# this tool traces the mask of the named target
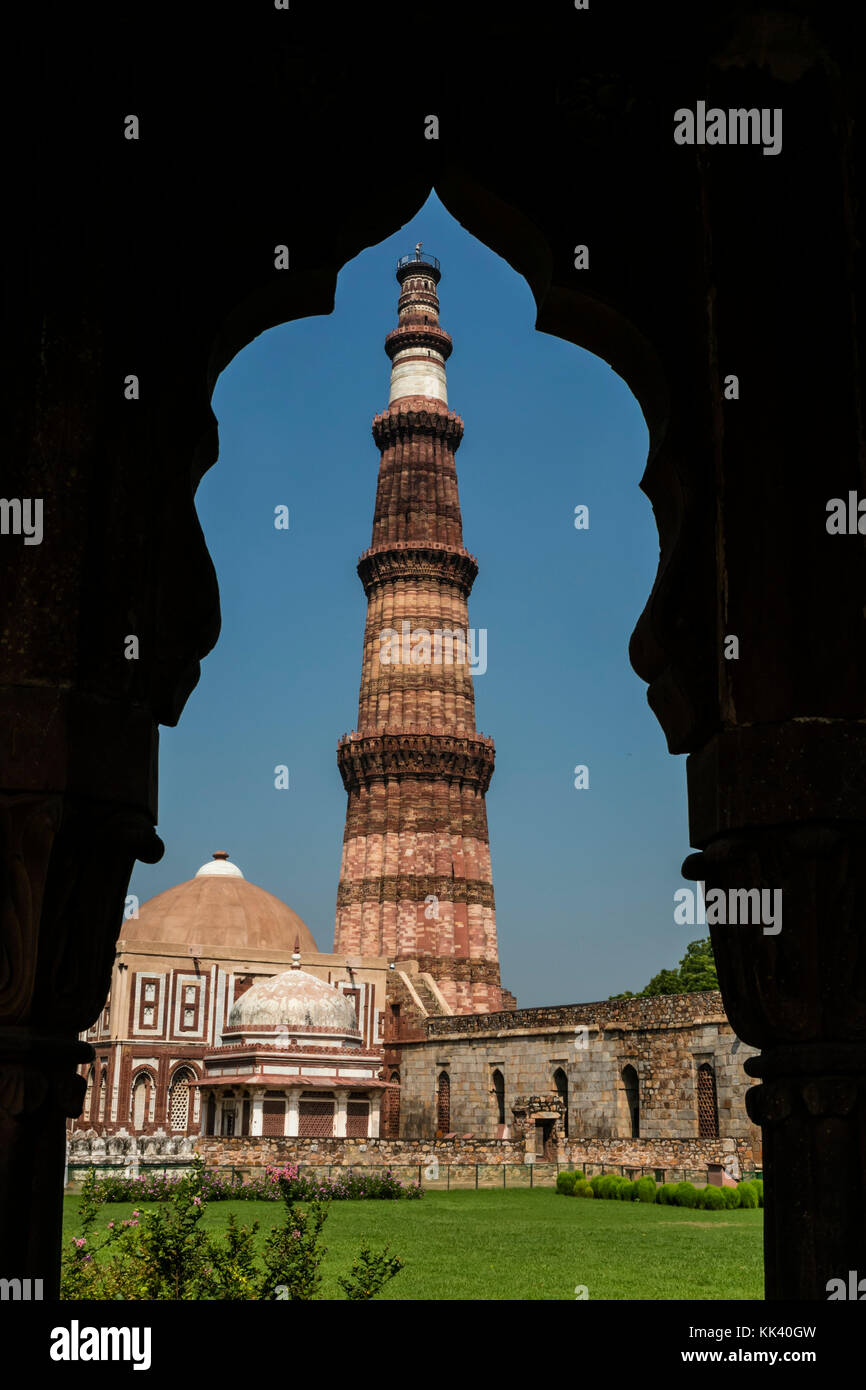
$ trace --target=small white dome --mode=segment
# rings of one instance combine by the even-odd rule
[[[228,852],[214,852],[212,860],[202,865],[196,873],[195,877],[210,876],[223,876],[243,879],[244,875],[237,865],[228,863]]]
[[[353,1001],[332,985],[299,969],[291,970],[258,982],[243,994],[232,1007],[228,1024],[229,1028],[289,1031],[302,1035],[311,1031],[358,1037],[358,1025]]]

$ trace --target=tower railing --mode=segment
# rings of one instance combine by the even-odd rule
[[[436,257],[432,256],[425,252],[402,256],[398,259],[397,266],[398,271],[406,266],[418,264],[420,266],[426,265],[440,271],[440,262]]]

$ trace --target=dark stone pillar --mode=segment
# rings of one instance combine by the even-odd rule
[[[741,888],[781,890],[781,923],[710,926],[726,1009],[736,1033],[763,1051],[746,1062],[746,1072],[763,1082],[746,1096],[750,1117],[763,1128],[765,1187],[765,1257],[767,1298],[826,1300],[828,1280],[866,1269],[866,959],[862,948],[866,914],[866,778],[852,789],[850,773],[866,764],[866,727],[842,721],[823,724],[793,723],[722,734],[688,761],[692,839],[708,847],[688,860],[683,871],[706,882],[706,890]]]
[[[56,1294],[60,1247],[66,1118],[79,1115],[86,1085],[76,1067],[93,1057],[93,1049],[78,1038],[98,1016],[108,992],[115,943],[122,920],[128,879],[135,859],[155,860],[163,850],[148,817],[134,810],[58,796],[5,796],[0,804],[3,873],[2,920],[3,975],[0,981],[0,1259],[6,1277],[41,1278],[48,1297]]]
[[[851,95],[807,24],[783,43],[771,24],[759,41],[716,55],[704,95],[712,106],[774,108],[783,111],[783,151],[770,158],[749,150],[699,151],[706,280],[708,383],[713,442],[711,511],[706,518],[715,572],[715,612],[706,607],[706,631],[713,633],[717,699],[715,732],[677,745],[687,752],[691,842],[703,852],[689,857],[683,872],[713,888],[781,890],[781,931],[757,923],[709,926],[725,1005],[736,1034],[762,1051],[745,1069],[763,1083],[749,1092],[747,1109],[764,1134],[766,1295],[771,1299],[827,1299],[828,1280],[866,1273],[866,771],[866,578],[862,536],[827,533],[828,501],[854,490],[866,497],[862,419],[862,307],[852,192]],[[725,396],[727,375],[738,376],[739,397]],[[740,641],[734,660],[725,644],[732,634]]]

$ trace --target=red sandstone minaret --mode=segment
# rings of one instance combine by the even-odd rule
[[[487,644],[469,638],[467,598],[478,570],[475,559],[463,548],[455,455],[463,434],[463,420],[448,410],[445,365],[453,344],[438,322],[439,261],[421,252],[398,262],[399,323],[384,341],[392,365],[389,407],[373,420],[373,435],[381,455],[371,547],[362,556],[357,567],[368,599],[357,732],[339,741],[338,760],[348,799],[335,934],[335,952],[418,960],[455,1012],[482,1012],[502,1008],[485,798],[494,764],[494,741],[476,733],[471,662]]]

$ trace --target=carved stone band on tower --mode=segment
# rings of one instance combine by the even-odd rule
[[[495,763],[493,741],[476,732],[471,664],[446,640],[445,659],[385,659],[385,633],[469,634],[467,600],[477,573],[477,560],[464,548],[455,459],[463,434],[463,421],[448,409],[445,364],[452,351],[452,338],[439,326],[439,261],[419,251],[398,261],[398,326],[387,335],[384,346],[392,365],[388,408],[373,420],[373,436],[381,455],[371,544],[357,566],[368,600],[357,731],[340,740],[337,759],[349,799],[336,915],[335,952],[417,960],[434,977],[447,1003],[457,1012],[494,1012],[502,1007],[485,797]]]

